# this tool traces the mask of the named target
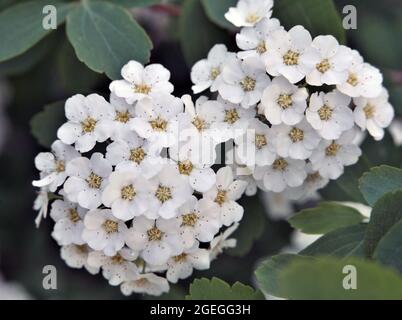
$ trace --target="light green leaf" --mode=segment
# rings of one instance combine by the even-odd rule
[[[40,0],[17,4],[4,10],[0,14],[0,43],[3,43],[0,47],[0,62],[17,56],[25,52],[33,46],[52,31],[52,29],[48,30],[44,29],[42,23],[45,16],[42,11],[45,5],[53,4],[57,10],[57,24],[60,25],[65,21],[66,16],[75,5],[74,3],[66,3],[55,1]]]
[[[369,222],[363,244],[366,257],[371,257],[378,244],[381,239],[392,227],[394,225],[402,219],[402,190],[390,192],[381,197],[374,205],[371,215],[370,222]]]
[[[74,48],[79,60],[83,62],[90,68],[95,71],[100,73],[104,72],[110,79],[119,79],[122,66],[130,60],[136,60],[142,63],[148,63],[152,44],[145,32],[132,18],[128,12],[122,8],[113,4],[101,1],[93,1],[83,0],[82,4],[70,13],[67,19],[67,35]]]
[[[235,7],[237,3],[237,0],[202,0],[202,4],[209,19],[216,24],[221,27],[231,30],[236,30],[236,27],[227,20],[223,15],[228,11],[230,7]]]
[[[201,0],[186,0],[182,8],[182,14],[179,23],[179,33],[181,45],[184,55],[189,66],[191,66],[200,59],[206,58],[208,52],[215,44],[227,42],[228,37],[225,31],[212,24],[208,19],[205,14],[201,4]]]
[[[381,197],[388,192],[397,190],[402,189],[402,169],[397,168],[384,165],[377,167],[373,168],[368,172],[363,175],[359,181],[359,186],[362,193],[368,204],[372,205]]]
[[[377,246],[372,257],[385,265],[391,266],[397,269],[402,273],[402,220],[401,220],[393,226],[385,235],[380,241]]]
[[[329,232],[318,239],[300,252],[301,255],[312,256],[317,256],[324,255],[341,257],[358,256],[363,256],[363,241],[367,225],[365,224],[357,224]]]
[[[127,8],[136,8],[149,6],[165,2],[168,2],[165,0],[105,0],[108,2]]]
[[[288,0],[275,1],[273,16],[279,19],[284,26],[289,29],[296,25],[303,25],[313,36],[330,34],[336,37],[340,43],[345,43],[346,39],[345,31],[342,26],[342,22],[339,14],[332,0],[304,0],[302,1]]]
[[[64,101],[59,101],[45,106],[42,112],[37,113],[31,120],[30,125],[32,134],[42,146],[49,148],[54,141],[56,140],[57,136],[57,131],[60,126],[66,121],[65,117],[64,106]]]
[[[356,209],[333,202],[322,202],[316,207],[308,209],[305,209],[289,219],[290,224],[295,228],[300,230],[301,232],[309,234],[323,234],[343,227],[360,223],[364,217]]]
[[[195,279],[190,286],[189,295],[186,296],[186,300],[263,300],[264,298],[262,294],[259,290],[255,290],[251,287],[238,282],[231,286],[227,283],[219,278],[214,277],[210,280],[205,278]]]

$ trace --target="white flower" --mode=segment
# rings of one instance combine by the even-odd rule
[[[332,179],[336,179],[344,172],[344,167],[356,163],[361,154],[361,149],[356,145],[352,143],[355,136],[355,131],[353,129],[344,132],[338,140],[322,140],[317,148],[315,149],[310,158],[313,170],[317,170],[322,177]]]
[[[158,296],[164,293],[169,291],[169,285],[168,281],[164,278],[156,275],[152,273],[148,273],[146,274],[142,274],[135,280],[124,282],[121,286],[121,290],[124,295],[128,296],[132,294],[133,292],[138,293],[145,293],[151,295]]]
[[[179,208],[179,215],[174,219],[167,220],[167,223],[171,223],[173,229],[177,229],[179,232],[185,248],[190,248],[194,243],[196,239],[202,242],[210,242],[218,232],[221,227],[219,209],[220,209],[218,204],[208,199],[203,199],[197,200],[197,197],[191,196],[188,201]]]
[[[240,0],[235,7],[230,7],[228,12],[225,14],[225,18],[237,27],[248,26],[253,26],[263,18],[265,17],[269,18],[272,14],[271,10],[273,5],[273,0]]]
[[[62,246],[60,251],[61,257],[66,263],[69,267],[73,268],[80,269],[84,267],[89,273],[93,274],[97,274],[99,271],[99,267],[93,267],[88,264],[88,256],[91,249],[86,245],[80,245],[70,244],[72,245]]]
[[[151,185],[141,174],[139,170],[121,171],[114,172],[110,175],[108,184],[102,194],[102,201],[105,206],[110,207],[114,216],[119,219],[126,221],[142,214],[148,210],[149,201],[151,189]]]
[[[229,226],[235,222],[238,222],[242,219],[244,210],[236,201],[242,196],[247,186],[247,182],[240,180],[234,180],[233,175],[232,168],[228,167],[223,167],[217,171],[216,184],[210,190],[203,194],[203,198],[210,200],[218,204],[220,208],[221,223],[226,226]]]
[[[82,234],[82,237],[93,250],[102,251],[108,256],[114,256],[124,245],[124,235],[127,230],[127,227],[124,222],[114,217],[109,209],[95,209],[97,210],[92,210],[87,213],[84,219],[84,225],[85,227]]]
[[[309,62],[313,68],[311,72],[306,77],[306,82],[311,85],[316,86],[322,86],[323,84],[334,85],[344,83],[348,77],[348,70],[352,62],[351,49],[345,46],[339,44],[335,37],[331,35],[327,35],[325,36],[317,36],[313,41],[311,50],[305,55],[305,60]]]
[[[113,126],[112,123],[114,112],[110,104],[101,96],[97,94],[91,94],[86,97],[80,94],[77,94],[67,100],[65,106],[65,111],[68,122],[64,124],[58,129],[57,136],[64,144],[71,144],[75,143],[75,148],[81,152],[88,152],[95,146],[96,142],[103,142],[110,137],[111,131]]]
[[[353,113],[349,106],[351,99],[337,90],[331,92],[326,94],[322,92],[312,94],[310,98],[310,104],[306,111],[306,118],[313,128],[326,140],[338,139],[343,132],[352,128],[354,124],[353,117]]]
[[[170,76],[170,72],[160,64],[152,64],[145,67],[137,61],[130,61],[121,69],[121,74],[124,79],[122,80],[116,80],[111,83],[109,87],[111,92],[115,94],[117,97],[124,98],[128,104],[132,104],[137,101],[148,97],[154,93],[163,93],[170,94],[173,90],[173,85],[169,82]]]
[[[237,241],[237,240],[233,238],[229,238],[236,230],[239,226],[239,224],[235,223],[224,231],[224,232],[215,237],[210,243],[210,249],[209,247],[210,255],[210,259],[211,261],[215,259],[216,257],[222,253],[224,249],[232,248],[236,247]]]
[[[128,246],[129,247],[134,250],[140,252],[140,257],[144,259],[146,263],[153,265],[164,265],[170,257],[181,254],[183,251],[183,245],[177,229],[172,229],[168,220],[160,219],[154,220],[148,219],[143,216],[133,218],[132,228],[131,226],[125,234],[125,241]]]
[[[107,184],[107,180],[112,171],[112,167],[109,162],[105,159],[101,153],[94,153],[90,159],[82,157],[71,160],[67,165],[66,170],[69,177],[64,184],[64,191],[68,199],[73,202],[78,202],[81,207],[89,209],[96,209],[102,202],[101,197],[103,189]]]
[[[402,120],[398,119],[395,119],[391,124],[389,128],[390,133],[393,139],[396,146],[401,146],[402,144]]]
[[[337,89],[343,93],[351,97],[357,97],[362,96],[368,98],[372,98],[376,97],[381,94],[382,88],[382,84],[383,78],[381,72],[376,68],[367,63],[364,63],[363,59],[359,53],[355,50],[352,50],[351,54],[352,56],[352,63],[348,70],[348,75],[347,80],[343,83],[337,85]]]
[[[305,119],[303,121],[293,126],[290,126],[282,124],[271,128],[272,135],[275,137],[276,147],[277,154],[281,157],[304,160],[310,157],[313,151],[318,145],[321,139],[321,138]]]
[[[149,179],[156,175],[162,167],[163,163],[163,159],[159,156],[160,150],[152,148],[152,144],[145,139],[141,138],[134,132],[130,132],[130,133],[108,145],[106,149],[106,158],[111,164],[116,166],[116,171],[122,171],[138,169],[145,178]]]
[[[271,50],[268,50],[265,58],[266,68],[268,73],[273,76],[277,76],[282,75],[292,83],[298,82],[311,72],[311,65],[308,60],[308,54],[311,49],[312,38],[309,32],[302,26],[299,25],[294,27],[287,32],[283,30],[277,30],[272,33],[268,40],[271,45]]]
[[[273,135],[271,134],[271,130],[268,126],[257,119],[252,119],[249,123],[248,128],[245,135],[235,138],[236,150],[236,161],[241,164],[245,165],[252,168],[256,165],[267,165],[272,164],[276,157],[276,153]]]
[[[301,185],[306,177],[307,176],[305,168],[305,161],[278,157],[271,166],[256,167],[254,174],[254,178],[258,180],[263,180],[263,184],[266,189],[275,192],[281,192],[288,187],[296,187]]]
[[[41,188],[41,189],[34,201],[33,210],[38,211],[38,215],[35,219],[35,224],[37,228],[38,228],[42,219],[42,217],[45,218],[47,217],[48,207],[49,201],[47,188]]]
[[[171,146],[178,141],[179,127],[179,120],[178,115],[183,113],[183,104],[180,99],[168,94],[154,94],[151,99],[144,99],[138,102],[136,106],[136,111],[137,117],[131,121],[131,128],[137,132],[142,137],[148,140],[153,144],[155,148],[161,148]]]
[[[275,77],[269,86],[264,90],[259,108],[259,113],[263,113],[269,122],[275,125],[282,123],[293,125],[298,123],[303,119],[305,110],[307,106],[308,93],[306,88],[300,88],[290,83],[285,77]]]
[[[222,81],[219,86],[218,90],[222,98],[236,104],[241,104],[242,107],[247,109],[259,102],[261,98],[263,90],[269,85],[270,79],[266,73],[264,64],[258,57],[248,57],[242,61],[238,60],[230,60],[224,67],[222,73]]]
[[[108,280],[110,285],[115,286],[119,285],[125,281],[136,280],[139,275],[139,271],[137,266],[133,261],[137,258],[137,254],[128,248],[124,248],[119,251],[113,256],[109,256],[105,255],[102,251],[93,251],[89,253],[88,259],[88,263],[91,267],[98,268],[102,267],[102,273],[104,277]]]
[[[80,207],[76,204],[66,201],[61,200],[57,200],[52,203],[50,214],[51,218],[56,222],[52,234],[53,238],[61,245],[65,245],[74,244],[81,245],[86,242],[82,239],[82,232],[84,228],[83,219],[87,211],[87,210]]]
[[[122,98],[117,97],[114,93],[110,93],[110,103],[114,109],[113,128],[111,131],[111,139],[116,140],[125,136],[130,133],[130,126],[131,128],[130,122],[135,116],[135,108],[133,105],[129,104]]]
[[[245,51],[241,51],[237,54],[239,58],[243,59],[249,56],[259,56],[265,62],[266,51],[270,50],[270,43],[266,42],[268,38],[273,31],[284,28],[280,24],[279,20],[274,18],[273,19],[263,18],[253,27],[243,27],[240,31],[236,36],[236,40],[238,47]]]
[[[191,79],[194,84],[192,87],[193,92],[196,94],[201,92],[209,88],[213,92],[217,91],[219,83],[221,80],[221,76],[222,68],[224,64],[227,60],[235,58],[235,54],[227,51],[226,45],[221,44],[215,44],[209,52],[207,59],[203,59],[194,64],[191,71]]]
[[[394,110],[389,101],[389,96],[387,90],[384,88],[380,95],[375,98],[365,98],[361,97],[353,99],[356,106],[354,110],[354,119],[357,125],[362,129],[367,129],[371,136],[373,136],[375,140],[381,140],[384,135],[384,128],[388,127],[391,123],[394,116]]]
[[[167,271],[166,276],[169,281],[176,284],[178,280],[187,278],[192,275],[193,269],[204,270],[209,269],[210,265],[210,256],[208,250],[204,249],[200,249],[198,246],[198,242],[196,242],[193,247],[186,250],[182,253],[169,259],[167,263],[168,268]]]
[[[279,193],[268,191],[264,192],[261,192],[259,195],[266,212],[269,217],[274,220],[279,220],[288,218],[294,211],[292,204],[288,197],[285,196],[283,192]]]
[[[40,171],[41,180],[37,181],[33,181],[33,186],[38,187],[43,187],[47,186],[51,192],[55,192],[57,188],[63,184],[67,176],[65,169],[67,163],[71,160],[80,156],[78,152],[72,147],[63,143],[59,140],[57,140],[51,145],[52,152],[48,152],[40,153],[36,156],[35,160],[35,164],[36,168]]]

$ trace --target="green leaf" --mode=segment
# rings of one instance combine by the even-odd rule
[[[359,181],[359,186],[362,193],[368,204],[372,205],[381,197],[386,193],[397,190],[402,189],[402,169],[397,168],[384,165],[377,167],[373,168],[368,172],[363,175]]]
[[[64,101],[59,101],[45,106],[42,112],[37,113],[31,120],[30,125],[32,134],[42,146],[49,148],[53,142],[57,139],[57,131],[60,126],[65,122]]]
[[[69,42],[65,41],[61,46],[57,54],[57,67],[59,72],[60,82],[63,87],[67,92],[71,94],[76,93],[89,93],[93,88],[103,77],[99,74],[94,72],[86,67],[86,65],[79,61],[75,55],[74,50]]]
[[[184,55],[189,66],[191,66],[197,61],[206,57],[208,52],[215,44],[227,42],[228,38],[226,32],[212,24],[205,15],[200,0],[186,0],[182,8],[182,14],[179,23],[179,35],[182,48]]]
[[[341,257],[356,256],[363,256],[363,240],[365,235],[367,224],[358,224],[356,225],[350,226],[332,231],[324,235],[300,252],[301,255],[312,256],[317,256],[324,255]]]
[[[363,220],[364,216],[359,213],[356,209],[333,202],[322,202],[316,207],[302,210],[302,211],[289,219],[290,224],[295,228],[300,230],[301,232],[309,234],[323,234],[343,227],[360,223]]]
[[[355,258],[343,259],[338,259],[327,257],[325,258],[306,260],[296,260],[279,273],[278,281],[284,298],[293,299],[330,300],[344,299],[361,300],[365,299],[372,300],[397,299],[402,299],[402,279],[394,270],[384,267],[372,262]],[[344,270],[345,266],[351,266],[355,267],[356,273],[357,285],[356,289],[352,289],[346,290],[343,285],[344,281],[348,283],[348,276],[352,276],[351,271]]]
[[[263,300],[264,298],[262,294],[259,290],[255,290],[251,287],[238,282],[231,286],[227,283],[219,278],[214,277],[210,280],[205,278],[195,279],[191,285],[190,283],[190,293],[186,296],[186,300]]]
[[[380,241],[377,246],[372,257],[385,265],[391,266],[399,270],[399,272],[402,272],[402,220],[401,220],[393,226],[385,235]]]
[[[262,235],[265,229],[265,222],[266,220],[265,215],[264,208],[261,203],[259,197],[255,196],[256,197],[248,197],[242,200],[241,204],[244,208],[248,208],[245,211],[239,227],[233,235],[233,238],[237,239],[237,244],[235,248],[228,249],[226,253],[233,256],[242,256],[248,253],[251,249],[255,241],[259,239]]]
[[[289,29],[296,25],[303,25],[313,36],[330,34],[336,37],[340,43],[345,43],[346,39],[345,31],[343,28],[340,16],[332,0],[304,0],[302,1],[288,0],[275,1],[273,16],[279,19],[282,25],[287,29]]]
[[[293,261],[298,260],[310,260],[310,257],[305,257],[300,255],[292,254],[280,254],[272,257],[262,262],[256,270],[255,273],[258,285],[264,293],[279,297],[283,296],[283,293],[281,291],[281,285],[278,278],[279,273],[287,266]]]
[[[223,15],[228,11],[230,7],[235,7],[237,3],[237,0],[202,0],[202,4],[209,19],[216,24],[221,27],[231,30],[236,30],[236,27],[227,20]]]
[[[149,6],[157,4],[164,2],[166,2],[166,0],[107,0],[107,2],[113,3],[113,4],[127,8],[136,8]]]
[[[370,221],[368,225],[363,245],[366,257],[371,257],[381,239],[402,217],[402,190],[390,192],[381,197],[374,205],[371,215]]]
[[[0,43],[3,43],[0,47],[0,62],[4,61],[24,53],[52,31],[52,29],[48,30],[44,29],[42,23],[45,16],[42,12],[44,6],[52,3],[47,0],[42,0],[40,1],[32,1],[15,5],[5,10],[0,13]],[[75,5],[74,3],[65,3],[53,1],[53,5],[57,8],[57,25],[63,24],[66,16]]]
[[[69,14],[67,21],[67,35],[74,48],[78,58],[94,71],[101,73],[105,73],[110,79],[119,79],[122,66],[130,60],[136,60],[142,63],[148,63],[152,44],[145,32],[132,18],[128,12],[122,8],[113,4],[101,1],[93,1],[83,0],[82,4]]]

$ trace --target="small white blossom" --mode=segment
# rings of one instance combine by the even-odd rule
[[[41,189],[34,201],[33,209],[38,212],[37,216],[35,219],[35,224],[37,228],[38,228],[42,219],[47,217],[48,207],[49,206],[48,189],[46,188],[41,188]]]
[[[167,280],[163,277],[158,276],[152,273],[145,273],[147,274],[142,274],[135,280],[124,282],[121,286],[121,290],[124,295],[128,296],[133,293],[145,293],[150,295],[159,296],[164,293],[169,291],[169,284]]]
[[[110,135],[112,140],[117,140],[130,133],[130,122],[135,116],[135,108],[133,105],[129,104],[122,98],[117,97],[115,94],[111,93],[110,96],[110,105],[114,108],[113,123],[113,128]]]
[[[170,76],[170,72],[160,64],[152,64],[145,67],[141,64],[135,61],[130,61],[122,68],[121,73],[123,80],[116,80],[111,83],[109,87],[111,92],[115,94],[117,97],[124,98],[128,104],[132,104],[137,101],[145,98],[155,93],[163,93],[168,94],[173,92],[173,85],[169,82]]]
[[[398,119],[394,119],[396,120],[393,120],[389,128],[390,133],[393,139],[396,146],[401,146],[402,144],[402,120]]]
[[[87,245],[79,245],[71,244],[66,246],[62,246],[60,251],[61,257],[66,263],[70,268],[80,269],[84,267],[90,274],[96,274],[100,271],[98,267],[93,267],[88,264],[88,256],[91,250]]]
[[[361,97],[353,99],[356,106],[354,110],[354,119],[357,125],[362,129],[366,129],[375,140],[381,140],[384,136],[384,128],[388,127],[391,123],[394,116],[394,110],[389,101],[389,96],[387,90],[384,88],[380,95],[375,98],[365,98]]]
[[[111,136],[113,125],[113,118],[114,114],[113,107],[101,96],[97,94],[91,94],[86,97],[80,94],[78,94],[66,100],[65,109],[66,116],[68,121],[59,128],[57,134],[58,138],[65,144],[71,144],[75,143],[75,148],[81,152],[88,152],[95,146],[96,142],[103,142]]]
[[[225,249],[232,248],[236,247],[237,241],[237,240],[233,238],[229,238],[236,230],[239,226],[239,224],[235,223],[224,231],[224,232],[215,237],[210,243],[210,249],[209,247],[211,261],[213,260],[225,250]]]
[[[258,22],[265,17],[269,18],[272,14],[273,0],[241,0],[237,2],[236,7],[230,7],[227,13],[225,13],[225,18],[237,27],[241,27],[245,26],[247,27],[254,26]]]

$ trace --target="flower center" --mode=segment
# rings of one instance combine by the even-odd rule
[[[280,94],[277,100],[278,105],[284,110],[288,108],[292,105],[293,101],[292,100],[292,96],[288,94]]]
[[[336,142],[332,142],[325,150],[326,157],[327,156],[335,156],[339,150],[340,149],[340,145],[335,143]]]
[[[118,223],[116,221],[110,220],[106,220],[102,225],[105,231],[109,234],[118,232]]]
[[[140,147],[130,150],[130,155],[129,160],[134,162],[138,164],[139,164],[142,162],[146,155],[145,151]]]
[[[123,112],[116,112],[116,115],[115,120],[123,123],[127,123],[130,120],[131,116],[130,118],[130,113],[127,111]]]
[[[325,105],[324,105],[318,110],[318,114],[321,120],[323,121],[327,121],[331,119],[333,111],[329,106]]]
[[[96,126],[97,121],[95,119],[88,117],[88,118],[81,122],[82,131],[85,133],[89,133],[93,132]]]
[[[70,208],[69,211],[69,218],[71,222],[75,223],[81,220],[81,219],[76,209],[72,208]]]
[[[61,173],[59,172],[64,172],[65,170],[65,162],[60,160],[60,162],[58,159],[55,163],[55,168],[56,172]]]
[[[159,185],[155,193],[156,198],[161,202],[163,203],[171,199],[172,199],[171,189],[170,188],[165,186]]]
[[[179,255],[173,257],[173,259],[176,263],[181,262],[186,260],[187,254],[185,253],[183,253]]]
[[[90,188],[95,189],[99,189],[101,186],[103,179],[103,178],[99,176],[92,172],[91,173],[87,178],[86,180],[85,180]]]
[[[260,18],[260,16],[254,13],[249,14],[246,18],[246,22],[248,23],[252,23],[253,24],[257,22]]]
[[[283,56],[283,61],[285,65],[291,66],[298,65],[298,62],[300,54],[297,52],[290,50],[288,50]]]
[[[240,85],[245,92],[249,92],[254,90],[256,85],[256,80],[248,76],[246,76],[240,83]]]
[[[231,109],[229,110],[225,110],[225,116],[224,121],[230,124],[233,124],[240,119],[240,118],[236,109]]]
[[[184,214],[182,217],[182,221],[181,226],[185,226],[194,227],[195,225],[198,220],[198,216],[197,214],[193,212],[194,213]]]
[[[158,131],[166,131],[167,126],[168,122],[160,117],[159,115],[156,119],[149,121],[150,124],[153,130]]]
[[[201,131],[205,129],[206,129],[207,125],[205,120],[197,116],[193,119],[192,124],[200,131]]]
[[[288,135],[289,135],[289,137],[293,143],[299,142],[303,140],[304,138],[304,132],[300,129],[296,127],[292,128]]]
[[[193,169],[193,164],[188,160],[186,160],[178,163],[178,167],[180,174],[186,175],[190,175]]]
[[[134,86],[134,90],[136,93],[145,94],[149,94],[151,90],[151,87],[145,84],[137,84]]]
[[[328,59],[325,59],[320,62],[321,63],[316,64],[316,68],[319,72],[323,74],[324,73],[331,69],[331,66]]]
[[[365,115],[367,119],[372,119],[375,114],[375,107],[372,105],[371,104],[367,104],[363,109]]]
[[[280,159],[276,159],[273,164],[273,168],[274,170],[283,171],[287,168],[288,164],[287,161],[282,158],[278,158]]]
[[[318,173],[320,172],[316,172],[314,173],[308,174],[306,178],[306,182],[309,183],[313,183],[321,178],[320,174]]]
[[[347,83],[354,87],[356,87],[359,83],[357,75],[353,73],[349,73],[349,76],[347,80]]]
[[[267,140],[265,135],[263,134],[255,134],[255,144],[258,150],[259,149],[260,149],[267,145]]]
[[[132,184],[125,186],[121,189],[121,198],[124,200],[132,201],[134,198],[136,194],[136,192]]]
[[[112,264],[118,265],[122,264],[125,260],[120,254],[117,254],[111,258]]]
[[[219,68],[214,67],[212,68],[211,69],[210,73],[210,77],[213,81],[214,80],[219,76],[220,72]]]
[[[265,41],[261,41],[257,46],[256,48],[256,52],[259,54],[262,54],[266,52],[267,50]]]
[[[216,197],[214,201],[220,205],[221,207],[225,201],[226,203],[227,197],[227,192],[224,190],[218,190]]]
[[[136,285],[139,287],[144,287],[148,285],[149,281],[145,278],[140,278],[142,279],[135,280]]]
[[[87,245],[83,244],[85,245],[76,245],[74,246],[75,250],[78,254],[86,254],[88,253],[88,249]]]
[[[164,233],[155,226],[148,230],[147,229],[148,241],[160,241],[162,238]]]

